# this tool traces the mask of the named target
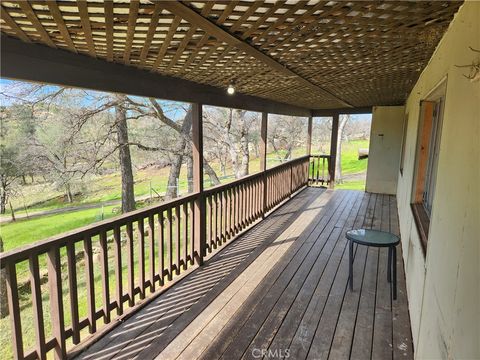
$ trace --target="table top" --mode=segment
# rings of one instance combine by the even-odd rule
[[[346,236],[349,240],[365,245],[381,247],[386,246],[390,246],[397,245],[400,241],[399,237],[391,233],[383,231],[378,230],[364,229],[355,229],[353,230],[347,231]]]

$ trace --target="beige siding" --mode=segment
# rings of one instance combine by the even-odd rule
[[[412,330],[417,358],[480,359],[480,284],[480,184],[480,81],[472,82],[462,76],[469,69],[454,67],[480,61],[480,54],[470,51],[469,46],[480,50],[480,2],[467,1],[460,9],[426,68],[409,96],[405,110],[409,115],[406,144],[404,174],[399,176],[397,193],[404,255]],[[410,208],[417,130],[419,115],[419,102],[447,76],[447,89],[438,168],[437,185],[435,190],[426,259],[423,254]]]
[[[400,152],[402,137],[402,132],[405,114],[404,116],[404,106],[374,106],[372,114],[372,122],[370,138],[369,157],[366,185],[366,191],[374,193],[395,194],[397,187],[397,182],[400,158]]]

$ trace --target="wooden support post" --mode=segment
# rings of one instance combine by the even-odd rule
[[[308,124],[307,141],[307,145],[306,154],[310,156],[311,154],[312,136],[312,126],[313,120],[312,116],[309,116],[308,119]]]
[[[329,187],[334,189],[335,179],[335,169],[337,149],[338,139],[339,113],[335,113],[333,116],[332,127],[331,139],[330,156],[329,168],[330,180]]]
[[[266,165],[267,143],[268,116],[268,113],[263,111],[262,116],[261,127],[260,150],[260,170],[263,174],[262,209],[262,217],[265,217],[267,201],[267,188]]]
[[[205,256],[206,236],[206,221],[205,198],[203,191],[203,124],[202,105],[195,102],[192,106],[192,147],[193,169],[193,188],[194,192],[199,194],[198,198],[195,200],[194,213],[194,249],[195,259],[199,265],[203,265],[203,257]]]
[[[311,156],[312,154],[312,133],[313,121],[313,117],[309,115],[308,120],[307,140],[307,147],[306,151],[308,156]],[[308,159],[307,172],[307,179],[306,184],[308,187],[309,183],[309,176],[310,168],[309,170],[310,162],[310,158]]]

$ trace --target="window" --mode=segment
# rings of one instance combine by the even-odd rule
[[[442,85],[438,86],[427,99],[421,102],[420,107],[420,118],[418,131],[415,172],[412,197],[412,208],[416,225],[420,235],[424,252],[426,252],[430,219],[435,190],[441,134],[445,88],[445,81]]]
[[[403,125],[403,129],[402,142],[401,151],[400,168],[400,172],[403,177],[404,162],[405,154],[406,136],[407,138],[408,120],[409,116],[408,112],[405,116],[404,124]]]

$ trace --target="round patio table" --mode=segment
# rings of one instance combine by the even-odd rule
[[[397,296],[397,291],[396,287],[397,283],[396,274],[396,246],[400,241],[399,237],[391,233],[383,231],[367,229],[355,229],[346,232],[346,237],[349,241],[349,278],[350,290],[353,291],[353,244],[356,243],[361,245],[379,247],[388,247],[388,260],[387,279],[389,283],[392,282],[392,271],[393,273],[393,299],[396,300]]]

